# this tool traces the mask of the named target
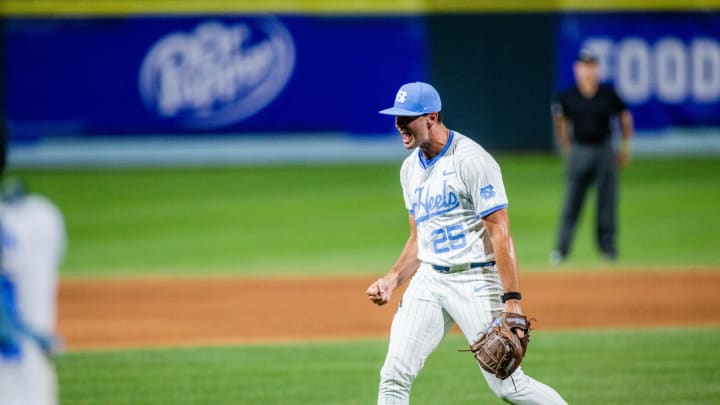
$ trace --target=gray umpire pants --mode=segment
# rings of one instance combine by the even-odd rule
[[[597,197],[596,229],[596,241],[601,252],[609,258],[616,258],[617,203],[618,193],[616,155],[611,142],[609,141],[600,145],[588,145],[573,143],[567,166],[566,179],[566,192],[556,248],[564,257],[570,252],[573,237],[578,219],[589,187],[594,183],[596,187]]]

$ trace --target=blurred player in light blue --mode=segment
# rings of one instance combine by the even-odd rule
[[[47,199],[40,196],[26,194],[24,186],[18,180],[4,183],[0,203],[0,397],[0,405],[45,405],[58,403],[57,380],[49,355],[58,347],[54,336],[57,310],[57,290],[58,268],[64,253],[66,241],[64,223],[60,211]]]

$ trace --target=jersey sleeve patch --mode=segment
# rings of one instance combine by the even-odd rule
[[[488,185],[481,188],[479,193],[480,197],[486,200],[492,199],[497,194],[493,185],[491,184]]]

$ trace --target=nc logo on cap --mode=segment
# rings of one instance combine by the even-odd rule
[[[403,90],[399,90],[396,96],[395,102],[396,100],[396,102],[405,103],[405,102],[407,98],[407,92]]]
[[[420,82],[413,82],[402,85],[396,94],[394,106],[380,111],[380,114],[400,116],[417,116],[433,112],[437,112],[441,111],[441,102],[440,97],[436,89],[428,83]]]

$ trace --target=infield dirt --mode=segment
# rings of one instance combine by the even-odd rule
[[[403,290],[396,291],[390,303],[379,308],[367,300],[364,291],[374,277],[336,277],[240,278],[236,277],[184,278],[148,278],[93,280],[62,280],[59,289],[58,328],[69,350],[192,345],[284,342],[387,336],[391,320]],[[720,270],[686,270],[673,271],[602,271],[522,274],[525,314],[536,319],[535,328],[539,330],[695,326],[720,326]]]

